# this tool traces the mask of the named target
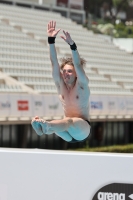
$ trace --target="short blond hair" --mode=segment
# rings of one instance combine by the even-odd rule
[[[61,62],[60,67],[61,71],[66,64],[71,65],[74,67],[74,65],[72,57],[68,57],[66,58],[64,57],[60,59]],[[84,58],[80,58],[81,67],[85,67],[86,63],[86,60]]]

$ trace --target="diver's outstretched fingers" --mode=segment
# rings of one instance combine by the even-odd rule
[[[37,121],[33,121],[31,124],[33,128],[37,134],[37,135],[42,136],[43,135],[42,128],[40,124],[41,123]]]

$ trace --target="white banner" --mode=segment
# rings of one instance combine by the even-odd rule
[[[19,111],[21,111],[21,116],[26,117],[24,116],[29,117],[33,116],[32,103],[32,95],[24,94],[25,95],[21,95],[21,99],[17,101],[17,106]]]
[[[44,101],[43,96],[45,95],[34,95],[34,97],[32,99],[32,110],[33,116],[37,116],[42,117],[45,115],[44,110]]]
[[[114,115],[115,117],[118,113],[118,97],[116,96],[108,96],[108,105],[109,115]]]
[[[127,113],[126,100],[125,96],[118,96],[118,107],[119,113],[117,114],[122,115],[126,115]]]
[[[53,95],[53,99],[54,105],[53,103],[54,107],[55,116],[64,116],[64,114],[61,102],[60,101],[58,95]]]
[[[105,96],[100,96],[100,100],[102,103],[102,108],[99,114],[102,115],[109,115],[108,101],[108,96],[103,95]]]
[[[17,94],[15,95],[10,95],[11,107],[10,113],[10,117],[21,117],[21,116],[25,117],[29,117],[33,116],[32,108],[32,104],[31,100],[32,96],[27,94],[28,95],[24,94],[26,95],[22,94],[22,95]]]
[[[129,115],[133,115],[133,97],[126,97],[126,104],[127,114]]]
[[[44,106],[44,115],[45,117],[49,116],[47,117],[62,116],[63,114],[63,112],[61,104],[57,95],[45,95],[43,98],[45,103]]]
[[[90,115],[96,115],[97,116],[102,112],[103,108],[103,103],[100,99],[100,96],[98,95],[94,95],[92,96],[91,94],[90,99]]]
[[[47,95],[42,95],[22,94],[1,94],[0,103],[0,117],[32,117],[36,116],[52,118],[53,117],[63,117],[64,115],[62,105],[59,99],[58,95]],[[132,115],[133,117],[133,98],[129,96],[125,96],[95,95],[91,95],[89,100],[90,108],[90,115],[95,116],[103,115],[104,116],[113,115],[115,116],[120,115],[124,117],[126,115]]]
[[[18,103],[21,99],[21,94],[10,94],[10,100],[11,104],[10,115],[8,116],[13,117],[20,117],[21,115],[21,110],[18,109]]]
[[[11,107],[11,102],[9,98],[10,96],[7,94],[1,94],[0,97],[0,116],[5,117],[9,116]]]

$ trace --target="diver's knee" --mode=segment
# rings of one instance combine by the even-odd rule
[[[72,118],[68,118],[67,121],[67,131],[71,128],[73,127],[74,123],[73,124],[73,119]]]
[[[67,119],[69,124],[73,124],[73,119],[71,118],[69,118]]]

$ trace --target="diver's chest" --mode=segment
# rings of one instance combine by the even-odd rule
[[[71,102],[72,103],[77,102],[77,103],[83,100],[84,98],[84,93],[80,87],[77,87],[73,88],[70,92],[68,89],[64,88],[61,90],[61,94],[62,100],[64,100],[66,102]]]

